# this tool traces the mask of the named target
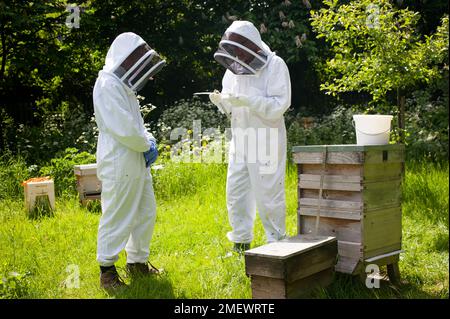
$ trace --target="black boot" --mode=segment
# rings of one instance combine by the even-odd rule
[[[140,276],[155,275],[160,274],[160,271],[149,262],[145,262],[147,263],[127,263],[126,268],[129,275],[133,277],[136,276]]]
[[[110,267],[101,267],[100,282],[100,287],[104,289],[115,289],[123,287],[127,286],[126,285],[122,280],[117,272],[117,271],[114,265]]]

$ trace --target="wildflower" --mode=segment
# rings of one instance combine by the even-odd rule
[[[307,37],[305,33],[303,33],[301,37],[301,41],[303,42],[306,41]]]
[[[297,35],[295,38],[296,47],[298,48],[302,46],[302,43],[300,37]]]
[[[307,0],[303,0],[303,4],[309,9],[311,9],[312,6],[311,5],[309,1]]]
[[[262,34],[267,32],[267,29],[265,25],[264,24],[263,22],[260,26],[260,33]]]

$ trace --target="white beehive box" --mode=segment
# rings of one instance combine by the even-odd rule
[[[76,177],[77,191],[78,191],[80,200],[83,205],[89,200],[100,199],[102,186],[100,181],[97,176],[97,164],[74,165],[74,173]]]
[[[54,181],[46,177],[39,178],[32,178],[22,183],[24,187],[25,206],[29,215],[36,206],[37,199],[41,197],[48,197],[48,202],[52,210],[56,209],[55,208],[55,200]]]

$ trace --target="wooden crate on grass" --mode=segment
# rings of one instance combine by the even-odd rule
[[[42,206],[44,207],[48,205],[48,209],[55,210],[55,197],[54,182],[51,178],[47,177],[40,177],[36,178],[31,178],[21,183],[24,188],[24,192],[25,206],[30,217],[33,213],[34,209],[39,208],[43,208],[37,206]]]
[[[101,182],[97,176],[97,164],[87,164],[83,165],[74,165],[74,172],[76,179],[77,190],[79,194],[80,201],[84,206],[88,200],[95,200],[101,198],[101,188],[102,190]]]
[[[404,167],[404,145],[397,144],[393,145],[375,145],[361,146],[357,145],[297,146],[293,148],[293,157],[298,169],[298,234],[315,233],[317,213],[320,207],[318,234],[326,236],[337,236],[339,259],[335,271],[352,274],[364,274],[366,264],[387,265],[390,279],[394,281],[398,279],[398,263],[402,239],[402,225],[401,190]],[[322,188],[320,204],[319,199],[321,184]]]
[[[315,288],[324,287],[332,282],[337,255],[337,241],[335,237],[319,236],[321,237],[303,236],[303,235],[264,245],[245,251],[245,262],[246,274],[251,277],[252,297],[255,299],[287,299],[304,297]]]

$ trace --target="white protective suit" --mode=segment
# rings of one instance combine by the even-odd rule
[[[239,97],[231,99],[223,98],[220,106],[227,112],[231,113],[232,140],[230,144],[227,180],[227,205],[232,231],[227,234],[228,239],[235,243],[250,243],[253,239],[253,227],[257,207],[266,234],[267,242],[277,241],[285,237],[285,214],[286,208],[285,197],[286,133],[283,113],[289,108],[291,101],[291,88],[289,71],[283,59],[277,56],[261,39],[259,32],[249,21],[234,21],[226,31],[236,33],[249,39],[265,51],[269,57],[265,66],[254,75],[236,75],[227,69],[222,81],[222,96]],[[249,129],[255,131],[257,146],[250,140],[246,143],[242,143],[242,132],[249,133]],[[256,162],[254,152],[268,153],[272,146],[272,157],[269,161],[258,155]]]
[[[144,263],[148,261],[150,240],[152,236],[156,214],[156,206],[150,169],[146,169],[143,152],[148,151],[150,147],[150,139],[155,139],[145,128],[135,93],[110,72],[119,64],[137,47],[145,42],[142,38],[133,33],[123,33],[114,40],[107,54],[105,64],[96,81],[93,94],[95,117],[99,132],[97,148],[97,175],[102,183],[102,191],[101,198],[102,214],[98,229],[97,260],[101,266],[111,266],[117,261],[119,253],[125,248],[128,263]]]

